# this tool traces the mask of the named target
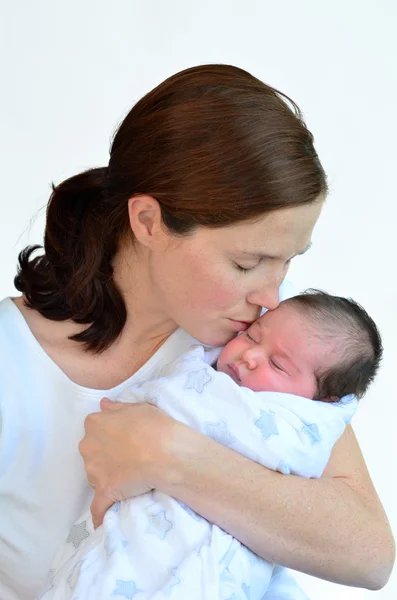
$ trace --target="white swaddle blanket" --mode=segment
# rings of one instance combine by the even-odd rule
[[[65,545],[56,555],[48,585],[40,597],[44,600],[107,600],[112,599],[161,600],[202,600],[206,599],[239,600],[264,600],[276,565],[263,561],[234,538],[200,516],[182,503],[160,492],[154,491],[116,504],[105,515],[103,526],[94,531],[89,509],[71,529]],[[358,403],[352,395],[335,404],[312,401],[295,395],[272,392],[255,392],[239,386],[227,375],[216,371],[208,365],[203,347],[196,346],[177,360],[163,368],[160,378],[135,385],[122,393],[121,402],[150,402],[174,417],[228,447],[271,469],[308,477],[319,477],[328,461],[333,446],[354,414]],[[282,596],[275,595],[273,585],[271,598],[297,598],[296,590],[289,595],[284,581]]]

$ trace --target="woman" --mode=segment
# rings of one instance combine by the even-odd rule
[[[16,287],[24,296],[0,303],[1,391],[3,417],[0,490],[4,507],[0,527],[0,596],[9,600],[31,598],[43,585],[53,554],[92,495],[83,471],[96,493],[91,508],[97,526],[112,502],[156,488],[177,498],[269,560],[334,581],[377,589],[387,582],[394,558],[393,540],[383,509],[372,485],[352,430],[348,429],[335,448],[322,480],[310,480],[274,473],[182,425],[150,405],[119,405],[100,400],[104,395],[114,400],[127,384],[155,376],[163,365],[187,349],[193,338],[213,347],[223,345],[259,315],[262,306],[272,310],[279,304],[279,290],[293,257],[306,251],[327,191],[326,177],[313,146],[313,138],[292,100],[293,112],[275,91],[243,70],[222,64],[191,68],[168,79],[136,103],[115,134],[108,168],[94,169],[68,179],[55,188],[48,204],[44,256],[32,257],[35,248],[27,248],[20,256]]]

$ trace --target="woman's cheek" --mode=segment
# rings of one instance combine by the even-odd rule
[[[224,281],[219,279],[216,283],[212,284],[208,290],[209,302],[213,305],[221,307],[225,307],[234,306],[239,300],[241,295],[236,285],[232,282],[228,280]],[[238,317],[242,315],[232,315]]]

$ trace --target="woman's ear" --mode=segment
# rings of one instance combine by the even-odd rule
[[[151,196],[147,195],[136,195],[128,200],[128,209],[130,226],[136,240],[147,247],[153,248],[164,235],[164,230],[162,226],[161,208],[157,200]]]

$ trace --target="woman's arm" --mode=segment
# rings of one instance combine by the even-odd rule
[[[392,569],[395,553],[394,541],[388,521],[370,478],[352,428],[349,426],[334,448],[330,461],[321,479],[306,479],[294,476],[285,476],[267,469],[209,440],[201,439],[186,432],[175,438],[172,454],[179,467],[171,471],[165,469],[160,475],[160,489],[182,501],[210,521],[217,524],[265,559],[325,579],[347,585],[378,589],[386,584]]]
[[[210,521],[220,526],[265,559],[325,579],[347,585],[378,589],[387,583],[394,561],[394,541],[386,516],[371,481],[354,434],[350,426],[336,444],[322,479],[309,479],[276,473],[218,444],[209,438],[176,421],[150,405],[119,405],[105,402],[102,407],[112,412],[90,415],[86,422],[87,434],[80,448],[86,463],[88,479],[95,484],[97,493],[92,506],[94,520],[98,525],[111,502],[136,495],[154,487],[182,501]]]

